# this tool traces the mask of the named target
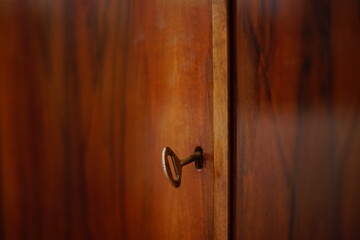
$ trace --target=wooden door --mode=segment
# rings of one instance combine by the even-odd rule
[[[71,0],[30,0],[20,1],[10,0],[0,3],[0,228],[0,239],[226,239],[228,231],[228,195],[227,138],[228,134],[226,10],[224,0],[194,0],[190,1],[146,0],[75,1]],[[190,155],[198,145],[203,148],[205,155],[204,169],[197,171],[193,165],[184,167],[181,187],[176,189],[171,186],[163,173],[161,162],[161,153],[164,146],[170,146],[180,158]]]
[[[215,148],[226,151],[227,143],[214,143],[216,137],[220,139],[227,136],[227,108],[218,108],[219,103],[227,105],[227,91],[226,62],[219,69],[214,71],[214,57],[212,5],[210,1],[199,0],[193,1],[161,1],[144,0],[129,2],[127,24],[129,25],[124,52],[126,63],[124,71],[125,84],[123,88],[123,117],[121,125],[124,136],[121,150],[123,160],[120,169],[121,192],[124,193],[121,203],[124,211],[121,212],[123,239],[211,239],[217,236],[222,238],[226,237],[227,205],[227,186],[219,186],[227,182],[225,159],[223,153],[216,152]],[[197,171],[193,165],[185,166],[181,185],[178,189],[174,188],[164,176],[160,160],[162,149],[166,146],[171,147],[179,157],[185,157],[193,153],[196,147],[200,146],[204,150],[205,161],[203,170]],[[215,38],[219,43],[215,53],[220,62],[226,60],[226,31],[221,30]],[[214,23],[226,27],[224,2],[214,3],[215,12],[221,17]],[[216,118],[215,112],[225,114],[225,118]],[[220,76],[215,80],[215,73]],[[220,135],[225,129],[225,135]],[[219,127],[215,128],[216,123]]]
[[[360,20],[359,16],[360,2],[355,0],[341,0],[323,1],[319,0],[291,1],[287,0],[271,1],[235,0],[232,7],[235,55],[233,91],[234,133],[233,203],[232,232],[235,239],[360,239],[360,83],[359,79],[360,73]]]

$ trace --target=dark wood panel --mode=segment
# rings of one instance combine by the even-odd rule
[[[17,1],[13,0],[0,2],[0,162],[1,183],[0,200],[0,239],[212,239],[214,229],[213,212],[213,109],[211,3],[205,0],[187,1],[152,1],[148,0],[118,1],[58,1],[36,0]],[[197,171],[191,165],[184,169],[182,186],[178,189],[172,188],[162,172],[160,159],[162,148],[168,144],[181,157],[191,154],[197,145],[203,147],[205,154],[205,170]]]
[[[262,1],[238,0],[233,2],[233,45],[236,49],[234,56],[235,61],[233,94],[234,98],[234,152],[233,239],[360,239],[360,124],[360,60],[360,20],[359,16],[360,2],[355,0],[307,1],[270,0]]]
[[[115,239],[120,237],[122,223],[121,218],[122,211],[120,185],[121,181],[120,166],[123,142],[121,121],[124,115],[123,96],[121,87],[126,58],[124,54],[125,42],[125,26],[128,17],[126,1],[39,1],[2,1],[0,8],[0,52],[1,156],[1,239]]]

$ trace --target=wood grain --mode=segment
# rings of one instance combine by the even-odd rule
[[[228,72],[229,68],[228,43],[228,5],[227,1],[221,0],[214,0],[212,3],[212,21],[213,43],[213,61],[214,95],[213,99],[214,123],[214,206],[214,239],[219,239],[224,240],[229,238],[229,230],[230,212],[229,203],[230,193],[230,186],[229,182],[230,178],[229,169],[230,165],[229,150],[229,132],[230,128],[229,123],[229,76]]]
[[[360,239],[360,144],[360,67],[360,20],[359,16],[360,2],[355,0],[307,1],[268,0],[264,1],[236,0],[233,5],[233,42],[232,46],[236,48],[233,74],[235,78],[233,91],[234,101],[234,161],[233,178],[234,194],[232,199],[234,211],[232,226],[234,239]]]
[[[211,239],[214,231],[213,188],[213,155],[213,77],[211,15],[211,5],[209,1],[200,0],[192,1],[132,1],[130,13],[131,28],[129,35],[129,44],[127,59],[125,104],[126,108],[124,155],[122,165],[124,219],[125,239]],[[184,168],[181,186],[177,189],[172,186],[165,177],[161,165],[161,153],[164,146],[170,146],[180,158],[185,157],[194,152],[196,146],[201,146],[205,154],[204,167],[203,171],[197,171],[192,163]]]
[[[145,0],[120,1],[26,0],[20,1],[11,0],[0,3],[0,205],[0,239],[212,239],[214,235],[214,172],[213,85],[212,6],[210,1],[204,0],[187,1]],[[180,158],[191,154],[198,145],[205,150],[205,168],[198,172],[193,165],[184,168],[182,186],[177,190],[169,184],[161,169],[161,151],[164,146],[170,146]]]
[[[121,149],[123,138],[120,133],[124,131],[122,123],[124,109],[122,87],[126,58],[124,51],[126,42],[125,21],[128,17],[126,2],[112,1],[32,1],[2,1],[0,10],[0,104],[1,124],[0,128],[1,168],[1,239],[119,239],[121,232],[123,207],[121,203],[122,195],[120,189],[121,182],[120,163],[123,153]]]

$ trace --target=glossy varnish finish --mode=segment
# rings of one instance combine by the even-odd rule
[[[127,15],[125,2],[121,1],[5,1],[0,4],[0,105],[1,123],[0,127],[1,169],[1,239],[117,239],[121,237],[123,208],[122,204],[120,162],[123,155],[123,136],[120,134],[123,130],[124,103],[122,83],[126,57],[123,50],[126,46],[125,30]]]
[[[234,158],[233,185],[234,189],[232,225],[233,239],[360,239],[360,233],[360,144],[360,60],[360,20],[359,16],[360,2],[355,0],[311,1],[268,0],[264,1],[238,0],[234,2],[233,22],[234,26],[233,45],[236,49],[234,56],[235,61],[233,94],[234,98]]]
[[[213,94],[213,109],[214,143],[214,230],[214,239],[228,239],[230,230],[230,226],[229,222],[230,218],[229,214],[231,210],[229,202],[230,194],[230,181],[229,177],[230,173],[230,159],[229,155],[230,151],[229,144],[230,139],[229,110],[229,76],[228,72],[229,68],[229,43],[228,39],[229,35],[228,28],[228,2],[223,0],[214,0],[212,3],[212,21],[213,51],[213,77],[214,81]]]
[[[214,232],[213,223],[213,116],[213,101],[211,15],[211,4],[207,1],[150,1],[132,1],[129,11],[131,24],[128,42],[125,96],[126,118],[124,122],[125,133],[123,170],[122,175],[124,197],[123,202],[125,210],[123,214],[125,239],[210,239]],[[161,153],[164,146],[170,146],[181,159],[192,154],[197,146],[201,146],[204,151],[204,169],[199,172],[192,163],[183,168],[181,186],[177,189],[172,186],[165,177],[161,165]]]
[[[1,3],[0,26],[0,190],[0,239],[211,239],[214,235],[214,204],[213,84],[212,6],[210,1],[152,1],[148,0],[118,1],[38,1],[6,1]],[[164,175],[161,166],[161,151],[164,146],[170,146],[180,158],[192,154],[196,146],[201,146],[205,153],[204,169],[198,172],[193,165],[186,166],[183,171],[182,186],[178,189],[173,188]],[[217,95],[226,106],[227,92]],[[226,236],[226,227],[222,226],[217,236]],[[218,179],[226,179],[227,175],[218,171]],[[222,197],[223,204],[227,210],[226,197]],[[226,157],[227,149],[219,154]],[[227,216],[219,213],[220,219]]]

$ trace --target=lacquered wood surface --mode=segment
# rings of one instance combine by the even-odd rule
[[[148,0],[118,1],[42,1],[11,1],[0,2],[0,188],[0,239],[212,239],[214,232],[213,179],[213,82],[211,2],[203,0],[187,1],[152,1]],[[164,146],[170,146],[180,158],[190,155],[198,145],[205,151],[205,169],[197,172],[193,164],[184,168],[181,188],[175,189],[169,184],[161,169],[161,151]]]
[[[233,47],[237,48],[233,56],[235,60],[233,94],[234,98],[234,158],[232,234],[235,239],[360,239],[360,80],[360,20],[359,16],[360,2],[355,0],[343,0],[323,1],[319,0],[293,1],[285,0],[271,1],[236,0],[233,5]]]
[[[214,144],[214,232],[214,239],[224,240],[229,238],[230,228],[230,189],[230,148],[229,144],[231,131],[229,123],[230,113],[229,74],[229,35],[228,2],[224,0],[213,0],[212,5],[213,61],[213,77],[214,81],[213,94],[213,100]]]
[[[2,1],[0,9],[0,86],[1,125],[0,129],[1,167],[1,239],[117,239],[121,237],[123,221],[121,215],[123,211],[121,188],[121,168],[120,163],[123,156],[123,128],[124,109],[123,84],[126,55],[125,27],[128,16],[126,3],[118,1],[42,1]]]
[[[127,54],[126,89],[125,103],[126,118],[124,122],[125,136],[123,170],[122,175],[124,197],[123,204],[125,210],[123,214],[125,234],[123,239],[207,239],[213,236],[213,133],[212,121],[213,103],[211,15],[211,4],[207,1],[149,1],[133,1],[130,13],[131,30],[129,34],[129,46]],[[162,149],[165,145],[171,147],[178,156],[182,158],[192,154],[196,146],[201,146],[205,152],[204,169],[198,172],[192,163],[183,168],[181,186],[175,189],[164,176],[160,159]]]

